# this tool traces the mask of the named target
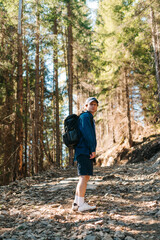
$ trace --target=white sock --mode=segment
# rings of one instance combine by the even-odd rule
[[[74,204],[75,202],[78,206],[78,197],[79,196],[75,195]]]
[[[84,202],[84,197],[78,197],[78,206],[82,206]]]

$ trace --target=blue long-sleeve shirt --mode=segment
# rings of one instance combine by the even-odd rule
[[[93,115],[88,111],[80,115],[78,122],[79,134],[80,138],[79,142],[75,148],[75,158],[81,154],[90,155],[91,153],[96,151],[96,145],[97,145],[95,127],[95,123],[93,117]]]

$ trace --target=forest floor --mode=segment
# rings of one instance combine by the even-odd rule
[[[86,201],[97,206],[97,209],[91,212],[86,212],[80,213],[72,211],[71,207],[74,197],[76,185],[78,180],[76,167],[72,167],[65,170],[54,168],[40,175],[11,183],[9,185],[0,187],[0,239],[6,239],[10,240],[23,239],[59,240],[68,239],[72,240],[76,239],[95,240],[101,239],[108,240],[160,240],[160,151],[150,159],[139,163],[132,163],[111,167],[94,167],[94,175],[89,182],[86,194]]]

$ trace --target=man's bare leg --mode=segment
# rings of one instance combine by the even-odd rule
[[[77,185],[76,191],[75,198],[74,202],[72,206],[72,210],[76,211],[77,209],[80,213],[81,212],[88,210],[92,210],[96,209],[96,206],[92,206],[88,205],[85,201],[84,203],[85,192],[86,194],[87,183],[90,178],[90,176],[86,175],[85,176],[81,176],[79,177],[79,181]]]
[[[86,192],[87,184],[88,180],[89,182],[90,176],[86,175],[82,176],[79,176],[79,181],[76,188],[76,191],[74,203],[75,203],[79,206],[83,205],[84,201],[84,197]]]
[[[76,195],[80,197],[84,197],[86,192],[87,184],[88,180],[89,182],[90,176],[86,175],[84,176],[79,176],[79,181],[77,185],[76,191]]]

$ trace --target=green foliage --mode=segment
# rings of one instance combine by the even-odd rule
[[[62,132],[64,118],[68,112],[68,92],[67,73],[68,69],[67,56],[67,29],[70,23],[72,26],[73,47],[74,97],[75,101],[75,95],[81,93],[82,97],[97,94],[98,98],[103,100],[101,111],[105,111],[105,107],[109,107],[109,99],[115,103],[114,99],[117,89],[123,92],[124,84],[123,78],[125,69],[127,69],[129,85],[130,88],[137,86],[140,92],[140,98],[142,102],[142,108],[146,117],[151,121],[157,113],[158,104],[157,97],[157,84],[155,78],[154,51],[152,45],[152,36],[149,15],[150,1],[120,0],[105,0],[99,1],[99,8],[97,14],[96,24],[93,30],[89,9],[88,10],[85,1],[71,0],[39,0],[38,7],[35,0],[25,0],[23,8],[23,21],[22,28],[23,38],[22,42],[23,46],[23,73],[24,85],[23,83],[24,100],[28,100],[28,109],[26,115],[29,127],[28,133],[32,135],[32,128],[31,109],[34,116],[34,111],[36,68],[35,60],[36,52],[36,34],[39,30],[39,54],[40,64],[39,69],[40,79],[43,79],[44,87],[44,96],[43,98],[44,110],[43,122],[44,126],[44,144],[47,150],[53,152],[54,146],[53,142],[55,127],[55,102],[54,67],[53,61],[55,48],[58,48],[59,98],[60,118],[60,128]],[[18,49],[17,42],[18,14],[19,0],[0,0],[0,67],[0,86],[1,90],[0,97],[0,119],[8,119],[2,123],[2,129],[6,129],[10,129],[11,140],[13,141],[15,132],[15,116],[17,96],[17,89]],[[57,23],[58,34],[57,35],[58,42],[55,46],[54,25],[56,19]],[[70,3],[72,13],[69,18],[67,14],[67,4]],[[27,80],[27,68],[28,66],[29,91],[26,96]],[[152,6],[155,10],[160,7],[159,2],[155,1]],[[5,130],[0,145],[1,149],[4,149],[4,144]],[[39,12],[39,20],[40,28],[38,31],[36,17]],[[158,29],[160,24],[160,19],[157,12],[156,17]],[[3,162],[4,156],[4,151],[1,151],[0,162]],[[41,90],[39,87],[39,104],[40,106]],[[28,144],[32,145],[32,140],[28,140]]]
[[[111,92],[119,86],[121,82],[121,78],[124,68],[127,68],[132,74],[132,78],[129,80],[131,85],[134,77],[134,84],[139,86],[142,99],[146,116],[154,115],[157,111],[157,89],[157,84],[155,80],[155,75],[153,54],[151,32],[151,27],[148,20],[148,7],[147,2],[143,3],[130,0],[131,1],[110,0],[112,1],[102,0],[99,5],[98,14],[95,29],[95,35],[94,46],[96,50],[94,58],[94,67],[93,71],[97,80],[96,81],[99,87],[101,95],[105,95],[112,96]],[[148,89],[143,86],[153,86]],[[145,9],[146,11],[140,12],[140,9]]]

